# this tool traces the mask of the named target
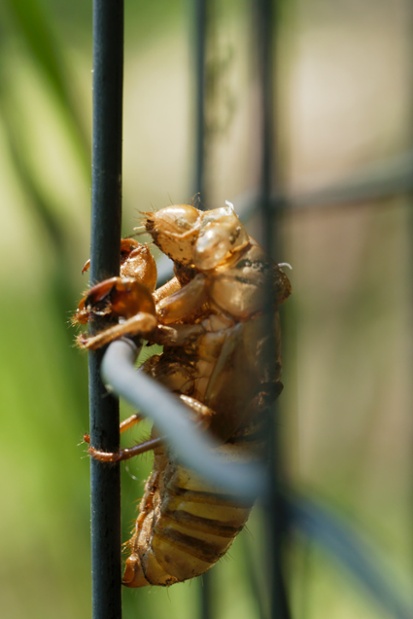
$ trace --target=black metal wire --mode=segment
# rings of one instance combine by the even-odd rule
[[[291,212],[308,210],[308,212],[314,213],[314,209],[321,208],[347,207],[353,205],[370,204],[374,202],[379,204],[398,195],[409,194],[413,193],[413,154],[411,150],[403,154],[382,161],[378,161],[366,166],[350,177],[310,191],[279,196],[278,200],[284,200]],[[273,196],[273,204],[277,200],[277,196]]]
[[[375,204],[380,205],[384,201],[399,196],[413,194],[413,158],[411,150],[403,155],[386,160],[377,162],[364,168],[356,175],[306,191],[298,192],[280,191],[279,187],[271,193],[271,208],[276,213],[282,211],[283,216],[294,216],[298,214],[313,213],[318,209],[336,209]],[[259,191],[248,191],[236,197],[234,201],[238,215],[245,221],[259,208],[261,203]]]
[[[206,205],[208,198],[208,190],[205,171],[206,153],[205,125],[206,79],[206,57],[207,35],[207,0],[195,0],[193,25],[195,34],[195,38],[193,47],[195,60],[194,66],[195,70],[195,159],[194,182],[194,193],[200,195],[200,205]],[[200,597],[200,619],[209,619],[213,616],[212,609],[213,583],[213,572],[208,572],[200,577],[201,586]]]
[[[121,172],[123,30],[123,0],[94,0],[94,124],[91,264],[91,279],[92,283],[117,273],[119,260]],[[288,203],[294,209],[301,209],[306,206],[337,205],[381,198],[405,191],[412,192],[412,177],[409,170],[397,170],[389,180],[379,178],[328,188],[324,191],[284,199],[277,196],[275,173],[273,119],[273,32],[276,4],[270,0],[257,0],[255,4],[258,18],[261,113],[262,174],[258,196],[247,198],[245,210],[254,210],[259,203],[261,209],[263,225],[263,244],[269,254],[275,255],[279,245],[274,234],[280,204]],[[118,466],[91,461],[92,511],[93,619],[121,618],[120,582],[120,487]],[[269,471],[271,476],[273,490],[267,501],[268,561],[271,619],[285,619],[290,617],[282,572],[282,549],[284,538],[283,504],[279,473],[280,447],[276,422],[271,421],[268,432],[275,437],[271,450]],[[118,431],[119,413],[117,401],[106,393],[100,378],[101,352],[90,354],[90,423],[92,444],[100,449],[115,452],[119,446]],[[206,0],[195,0],[196,28],[195,64],[196,74],[196,126],[195,189],[205,200],[205,84]],[[211,616],[209,585],[204,590],[204,618]]]
[[[195,167],[194,180],[195,192],[200,194],[202,201],[206,199],[205,195],[206,191],[205,182],[205,89],[206,55],[207,15],[206,0],[196,0],[194,7],[195,8],[193,21],[195,37],[194,42],[194,51],[195,61],[194,65],[195,73]]]
[[[92,284],[118,273],[119,267],[121,212],[123,52],[123,0],[94,0],[93,7],[94,72],[93,77],[93,128],[92,183],[91,264],[90,278]],[[91,458],[91,534],[92,556],[92,619],[120,619],[122,615],[121,600],[120,478],[119,467],[115,465],[109,466]],[[108,395],[100,378],[102,351],[90,352],[89,366],[90,435],[92,445],[105,451],[117,451],[119,447],[119,407],[117,399]],[[90,329],[102,328],[103,324],[92,324]]]
[[[274,54],[275,50],[273,34],[276,23],[278,3],[273,0],[258,0],[255,5],[256,15],[256,35],[258,55],[259,96],[260,100],[259,118],[260,126],[259,136],[261,149],[261,166],[259,188],[259,210],[262,226],[262,244],[267,255],[276,261],[279,247],[278,212],[274,210],[271,198],[273,187],[278,183],[274,125],[274,118],[276,98],[273,90],[277,82],[274,72]],[[266,458],[267,462],[268,490],[264,500],[264,516],[266,527],[265,567],[269,600],[269,619],[289,619],[290,615],[284,578],[283,554],[286,531],[284,502],[282,492],[282,480],[281,443],[279,430],[278,405],[273,405],[268,409],[266,427],[267,449]],[[273,303],[274,294],[272,278],[269,274],[264,292],[267,321],[267,332],[273,335],[270,350],[276,351],[276,343],[274,330]],[[271,374],[275,375],[276,356],[271,354],[267,361]]]
[[[350,575],[357,580],[357,584],[367,593],[376,604],[382,614],[397,619],[410,619],[413,615],[413,609],[411,595],[402,595],[394,585],[393,579],[390,573],[383,569],[383,558],[376,549],[358,530],[354,530],[349,523],[321,501],[312,499],[299,494],[290,494],[286,499],[293,526],[312,543],[316,543],[338,563]]]

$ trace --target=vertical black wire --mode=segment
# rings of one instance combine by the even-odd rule
[[[207,205],[207,190],[205,176],[205,163],[206,155],[205,132],[206,69],[207,22],[207,0],[196,0],[194,8],[194,29],[195,35],[194,46],[195,96],[195,159],[194,182],[194,193],[200,195],[200,205]],[[201,619],[209,619],[213,616],[212,609],[212,586],[211,573],[207,571],[200,579],[201,586],[200,603],[200,613]]]
[[[200,194],[201,200],[205,204],[205,115],[205,98],[206,48],[206,38],[207,4],[206,0],[196,0],[194,10],[194,30],[195,34],[194,47],[194,54],[195,60],[194,64],[195,76],[195,165],[194,182],[195,192]]]
[[[121,211],[122,133],[123,43],[123,0],[93,0],[93,35],[94,39],[92,191],[91,271],[90,275],[92,284],[118,273],[119,266]],[[92,619],[121,619],[121,606],[120,474],[118,465],[108,465],[91,459],[91,533],[92,555]],[[89,387],[91,444],[100,449],[116,452],[119,448],[119,401],[106,393],[100,377],[101,351],[89,353]],[[92,331],[102,325],[93,324]]]
[[[274,0],[258,0],[255,4],[256,16],[260,107],[259,112],[261,151],[260,208],[262,227],[262,243],[267,254],[276,261],[279,248],[279,236],[277,226],[278,213],[274,212],[270,197],[277,182],[277,168],[274,125],[276,97],[274,91],[276,80],[274,74],[274,48],[273,33],[276,26],[277,4]],[[283,561],[285,526],[284,502],[282,498],[282,471],[278,405],[268,410],[266,431],[268,439],[267,459],[268,467],[269,489],[264,501],[264,515],[266,523],[266,568],[269,599],[269,619],[286,619],[290,617],[284,579]],[[266,285],[265,298],[268,320],[268,333],[273,333],[273,285],[269,278]],[[271,358],[267,361],[275,374],[275,360]],[[276,344],[274,336],[272,351]]]
[[[408,271],[409,279],[408,290],[409,294],[408,298],[410,302],[408,312],[408,322],[410,330],[408,341],[408,346],[407,357],[409,365],[409,370],[413,372],[413,340],[412,336],[413,330],[413,280],[412,275],[413,253],[413,190],[407,195],[408,205],[407,226],[409,235],[408,254],[409,263],[410,267]],[[413,121],[413,67],[410,55],[410,70],[408,94],[409,107],[412,121]],[[413,32],[413,8],[412,3],[408,3],[406,10],[406,19],[411,35]],[[410,576],[413,576],[413,531],[411,530],[409,542],[410,546],[411,562],[410,566],[411,570]],[[413,517],[413,483],[410,492],[411,509],[410,513]],[[410,388],[409,398],[410,410],[413,403],[413,389]],[[413,434],[411,431],[410,435],[411,443],[410,452],[413,457]],[[413,148],[413,133],[410,129],[410,138],[411,148]],[[410,45],[407,52],[413,53],[413,47],[411,44],[412,38],[410,38]]]

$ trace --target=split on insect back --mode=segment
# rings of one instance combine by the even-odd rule
[[[85,324],[95,316],[108,316],[120,319],[117,323],[93,335],[80,334],[76,342],[83,349],[97,349],[123,337],[163,346],[163,352],[149,358],[138,371],[143,372],[176,394],[188,410],[188,415],[203,430],[211,433],[218,445],[215,453],[229,462],[257,462],[262,452],[266,412],[281,391],[280,333],[278,307],[291,293],[290,282],[280,265],[271,263],[240,221],[230,203],[223,207],[203,212],[187,204],[169,206],[155,212],[143,213],[144,227],[160,250],[174,262],[174,278],[156,290],[156,265],[148,246],[133,239],[123,239],[121,244],[120,275],[96,284],[85,293],[74,317],[74,323]],[[192,578],[205,572],[223,555],[247,521],[253,501],[246,502],[209,483],[174,459],[154,428],[150,439],[140,445],[113,454],[90,449],[91,457],[110,462],[119,461],[150,450],[154,452],[153,470],[146,483],[133,534],[128,544],[128,553],[122,583],[131,587],[150,585],[166,586]],[[264,310],[264,287],[269,280],[273,285],[272,333],[268,333],[269,320]],[[121,431],[139,420],[138,414],[121,425]]]

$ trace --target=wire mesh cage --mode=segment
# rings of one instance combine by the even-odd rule
[[[261,223],[257,231],[268,254],[275,259],[280,255],[280,226],[291,209],[364,203],[373,197],[386,198],[386,180],[378,173],[370,182],[369,173],[342,186],[336,184],[327,190],[290,197],[282,189],[282,168],[277,159],[281,151],[277,146],[277,107],[273,104],[280,99],[274,96],[279,81],[273,79],[278,58],[276,52],[279,13],[273,2],[263,0],[250,6],[250,42],[255,51],[251,65],[255,68],[255,79],[252,85],[252,108],[254,116],[255,182],[239,200],[239,208],[250,216],[257,214]],[[255,587],[258,612],[261,616],[278,617],[292,617],[286,587],[285,547],[288,543],[291,527],[329,550],[361,583],[367,591],[379,600],[383,610],[401,617],[409,615],[409,609],[386,582],[386,577],[375,564],[372,553],[357,534],[319,502],[286,492],[285,481],[280,475],[282,446],[279,429],[281,420],[277,416],[277,422],[268,428],[271,439],[269,474],[271,491],[264,502],[264,517],[260,524],[265,541],[260,552],[265,556],[260,578],[265,583]],[[224,133],[233,113],[234,102],[226,84],[232,52],[218,52],[216,25],[217,5],[200,1],[195,4],[194,22],[195,92],[195,140],[194,189],[207,207],[219,191],[213,179],[215,159],[219,156],[216,136]],[[106,578],[112,585],[117,579],[107,570],[96,582],[97,617],[110,616],[108,609],[116,598],[111,594]],[[105,225],[110,233],[118,229],[118,213],[114,212],[115,222],[113,226],[107,213],[101,211],[103,204],[101,198],[95,201],[97,219],[92,222],[107,261],[108,249],[101,232]],[[205,576],[201,592],[203,617],[214,616],[214,575]],[[95,55],[106,71],[108,64],[102,51],[113,37],[113,29],[95,30],[98,49]],[[107,77],[99,90],[99,75],[95,73],[95,97],[98,113],[108,89]],[[109,11],[108,25],[118,22],[121,33],[120,17],[113,18],[107,6],[96,4],[97,24],[105,9]],[[106,117],[98,127],[95,140],[98,145],[110,117],[114,117],[113,109],[108,108]],[[118,502],[108,495],[106,482],[102,482],[100,493],[112,510]],[[123,58],[119,53],[114,81],[119,85]],[[115,162],[120,162],[120,150],[110,146],[107,151]],[[393,191],[400,192],[400,168],[390,182],[395,184]],[[251,550],[246,550],[243,560],[247,563],[254,559]],[[96,182],[102,182],[102,170],[96,167]],[[104,565],[99,546],[96,565]],[[249,569],[251,583],[257,580],[253,569]],[[107,201],[111,210],[116,201],[113,196]],[[154,393],[153,407],[160,406]],[[120,128],[113,124],[114,132],[119,135]],[[115,194],[119,197],[121,188],[114,187]],[[118,597],[119,610],[112,615],[119,616],[121,603]],[[116,573],[120,566],[112,563]],[[113,365],[115,374],[119,359]],[[119,120],[121,116],[120,107],[117,103]],[[102,533],[97,533],[97,539],[102,540]],[[109,529],[119,530],[114,524]],[[121,46],[120,39],[113,44]],[[114,547],[119,543],[116,535]],[[94,280],[100,279],[97,271]],[[95,463],[91,468],[102,467]]]
[[[1,377],[5,411],[0,454],[4,469],[2,605],[7,616],[55,616],[57,606],[63,617],[92,614],[96,617],[298,617],[411,617],[411,341],[410,231],[411,227],[411,7],[405,0],[374,2],[217,2],[126,4],[125,23],[122,3],[96,1],[94,7],[95,83],[92,244],[92,283],[117,272],[120,230],[130,233],[140,212],[191,199],[207,210],[230,200],[250,231],[276,261],[291,262],[293,291],[282,317],[284,390],[274,413],[271,501],[259,501],[247,525],[226,556],[203,578],[164,589],[121,592],[121,543],[128,537],[151,462],[146,455],[117,467],[93,464],[93,605],[90,601],[88,508],[88,456],[78,444],[87,427],[85,357],[75,350],[66,324],[82,288],[79,267],[87,256],[89,170],[90,6],[85,2],[59,3],[42,0],[7,0],[0,9],[2,36],[0,107],[1,111],[2,201],[15,207],[5,216],[2,234],[2,305],[4,360]],[[118,449],[119,406],[101,385],[101,355],[91,358],[92,439],[111,451]],[[169,266],[161,262],[159,271],[167,278]],[[121,399],[121,418],[131,411]]]
[[[94,7],[95,66],[94,75],[94,139],[92,208],[91,279],[92,283],[117,274],[117,257],[119,253],[120,196],[122,115],[123,27],[121,4],[96,3]],[[216,463],[217,454],[208,458],[207,446],[203,465],[201,436],[194,436],[190,425],[176,431],[169,419],[174,403],[170,396],[163,399],[161,389],[154,387],[149,398],[150,384],[138,385],[132,394],[131,387],[137,378],[134,372],[130,372],[130,380],[126,382],[128,353],[127,346],[120,344],[118,354],[108,352],[105,357],[104,374],[109,385],[134,403],[156,422],[158,429],[163,427],[168,441],[176,440],[176,452],[203,476],[247,499],[261,484],[259,471],[253,476],[252,464],[240,472],[231,471],[229,463]],[[119,555],[114,559],[119,545],[119,473],[116,467],[92,459],[91,468],[92,490],[92,560],[94,617],[121,616],[121,602],[119,594]],[[272,63],[272,3],[264,2],[258,5],[253,15],[256,25],[255,34],[258,52],[255,61],[260,73],[257,87],[259,130],[258,142],[261,164],[255,209],[261,209],[263,243],[269,256],[273,253],[275,239],[271,196],[272,176],[272,102],[273,98]],[[269,581],[268,592],[271,616],[289,616],[281,559],[284,533],[280,516],[284,511],[275,455],[280,451],[275,440],[268,450],[270,457],[268,488],[264,494],[266,507],[268,558],[266,566]],[[208,186],[205,177],[205,157],[208,150],[206,136],[206,98],[211,89],[206,87],[206,45],[211,17],[204,2],[198,2],[195,13],[196,39],[196,143],[195,186],[204,201]],[[104,387],[99,373],[102,362],[101,352],[90,354],[90,405],[91,444],[102,450],[116,452],[119,448],[118,440],[110,437],[119,421],[118,405],[114,398],[103,400]],[[210,617],[209,577],[205,576],[203,592],[203,614]],[[276,428],[271,417],[267,432],[276,437]],[[269,288],[267,307],[272,308],[273,291]],[[167,411],[165,421],[156,413],[158,409]],[[273,319],[269,310],[269,328],[271,332]],[[189,458],[190,447],[195,454]]]

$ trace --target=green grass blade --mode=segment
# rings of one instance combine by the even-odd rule
[[[81,160],[85,171],[89,174],[89,139],[82,127],[83,121],[75,103],[75,98],[72,89],[72,80],[65,60],[64,49],[54,30],[52,16],[48,17],[44,8],[38,0],[4,0],[7,8],[14,21],[17,31],[23,38],[30,54],[31,60],[46,80],[62,112],[68,131],[76,147],[78,156]]]

